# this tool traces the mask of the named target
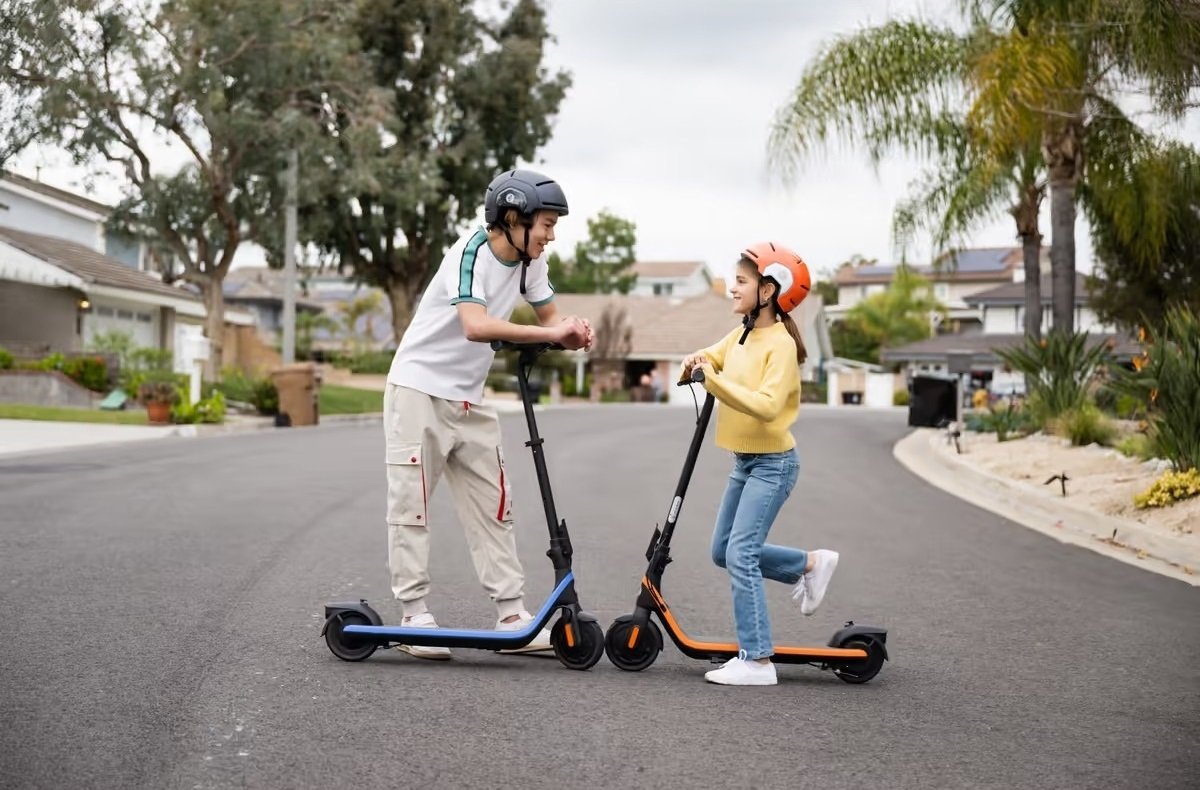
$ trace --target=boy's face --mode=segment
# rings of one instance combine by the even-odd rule
[[[555,239],[554,230],[559,218],[557,212],[544,210],[536,213],[533,220],[533,224],[529,231],[529,239],[527,249],[529,256],[534,259],[538,258],[545,250],[548,244]],[[520,238],[514,235],[514,240],[520,243]]]

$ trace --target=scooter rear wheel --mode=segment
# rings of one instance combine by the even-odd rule
[[[832,668],[835,675],[845,682],[853,684],[860,684],[868,682],[881,670],[885,659],[883,649],[880,644],[873,639],[865,639],[858,638],[848,640],[839,646],[848,649],[861,649],[867,652],[867,658],[847,664],[837,665]]]
[[[361,661],[372,655],[378,647],[375,643],[361,639],[351,634],[346,634],[343,629],[348,625],[371,625],[370,621],[362,614],[355,612],[340,612],[331,616],[325,631],[325,637],[328,647],[335,656],[345,661]]]
[[[646,627],[642,628],[632,621],[632,615],[624,615],[617,618],[609,628],[605,638],[605,651],[612,663],[620,669],[627,671],[641,671],[652,665],[663,648],[663,640],[660,628],[652,621],[648,621]],[[634,628],[638,629],[635,635]]]
[[[577,670],[587,670],[596,664],[604,653],[604,632],[600,625],[593,620],[575,620],[573,640],[568,640],[566,630],[568,623],[567,617],[560,617],[551,630],[551,642],[556,656],[565,667]]]

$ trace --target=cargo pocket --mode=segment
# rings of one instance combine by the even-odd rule
[[[497,509],[497,521],[512,523],[512,500],[511,493],[505,467],[502,447],[496,447],[496,454],[499,470],[499,501]]]
[[[418,443],[392,445],[387,448],[386,457],[388,484],[388,505],[387,516],[389,524],[412,526],[425,526],[427,521],[427,508],[425,484],[422,462],[422,446]]]

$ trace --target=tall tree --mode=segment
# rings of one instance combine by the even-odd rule
[[[900,149],[926,157],[932,165],[913,187],[913,195],[896,208],[893,226],[899,246],[908,247],[916,230],[932,230],[934,246],[940,250],[965,237],[982,221],[1005,209],[1012,215],[1024,250],[1025,273],[1026,332],[1036,337],[1040,331],[1040,233],[1037,214],[1044,191],[1035,137],[1012,142],[1007,149],[984,145],[968,115],[1001,41],[995,32],[978,22],[964,32],[910,20],[896,20],[833,40],[807,65],[789,102],[779,111],[769,144],[773,159],[790,179],[805,159],[835,139],[863,146],[876,164],[889,150]]]
[[[77,0],[55,3],[32,0],[8,0],[0,5],[0,75],[14,101],[5,105],[1,126],[23,130],[16,142],[58,142],[83,166],[117,165],[128,178],[127,196],[112,219],[116,226],[147,239],[167,274],[176,273],[201,291],[207,310],[206,334],[211,344],[208,375],[217,376],[222,364],[224,304],[222,283],[241,244],[276,237],[282,188],[278,178],[288,147],[307,149],[332,107],[363,109],[371,104],[355,74],[355,45],[344,34],[342,5],[334,0]]]
[[[992,99],[975,105],[975,119],[988,126],[988,138],[999,150],[1008,150],[1037,133],[1048,174],[1051,216],[1051,255],[1054,329],[1073,332],[1075,265],[1074,233],[1079,186],[1087,177],[1087,161],[1096,155],[1092,143],[1103,141],[1113,145],[1116,132],[1137,136],[1143,133],[1122,113],[1117,100],[1132,88],[1149,93],[1155,112],[1177,119],[1195,99],[1196,86],[1200,84],[1200,4],[1175,0],[964,0],[962,4],[977,21],[997,26],[1005,35],[984,84],[983,95]],[[1124,223],[1125,217],[1112,216],[1113,222]]]
[[[1096,257],[1094,276],[1088,280],[1092,305],[1101,319],[1128,328],[1147,327],[1157,334],[1169,312],[1176,307],[1200,315],[1200,152],[1180,144],[1147,144],[1104,161],[1091,161],[1082,201],[1092,225]],[[1119,222],[1113,218],[1119,214],[1133,219]],[[1132,234],[1121,231],[1130,226],[1135,230]]]
[[[498,20],[481,16],[475,3],[458,0],[361,0],[356,5],[355,26],[371,66],[373,81],[393,95],[393,110],[372,133],[372,145],[356,151],[347,135],[321,201],[307,208],[307,235],[360,281],[382,288],[388,296],[397,343],[409,324],[415,302],[449,246],[482,205],[486,187],[496,173],[532,159],[550,137],[552,122],[570,81],[566,73],[549,74],[542,64],[548,34],[544,10],[537,0],[516,0]]]
[[[576,244],[573,260],[565,262],[555,253],[550,259],[550,277],[555,290],[564,293],[628,293],[636,282],[636,276],[630,270],[636,259],[636,224],[603,209],[596,217],[587,221],[588,233],[587,239]]]

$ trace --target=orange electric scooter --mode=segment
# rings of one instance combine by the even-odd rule
[[[716,663],[738,656],[738,644],[698,640],[686,634],[668,606],[662,592],[662,575],[671,558],[670,542],[714,406],[714,397],[707,393],[704,403],[699,410],[694,434],[664,527],[656,529],[646,553],[649,564],[643,579],[634,611],[615,620],[606,632],[605,651],[612,663],[625,671],[641,671],[650,666],[664,647],[661,630],[649,615],[654,614],[680,651],[691,658],[706,659]],[[888,656],[886,647],[887,631],[881,627],[857,625],[850,621],[835,633],[825,647],[793,646],[776,646],[772,661],[781,664],[807,664],[832,671],[840,680],[855,684],[868,682],[879,672]],[[700,383],[705,378],[702,370],[694,370],[691,382]]]

